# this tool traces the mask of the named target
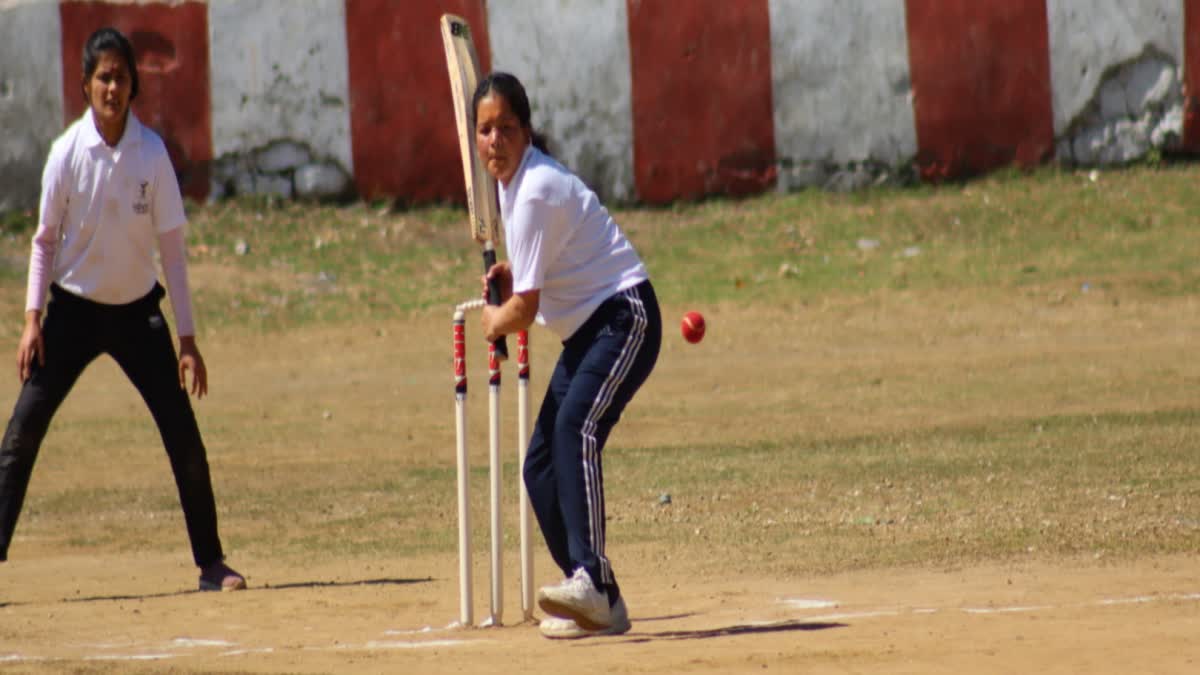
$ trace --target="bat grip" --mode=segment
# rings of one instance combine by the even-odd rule
[[[501,304],[500,288],[498,280],[493,278],[488,280],[487,286],[488,294],[487,300],[489,305],[498,306]],[[494,341],[495,351],[497,359],[502,361],[508,359],[508,353],[506,340],[505,336],[501,336]],[[497,261],[495,250],[490,245],[483,250],[483,258],[485,275]]]

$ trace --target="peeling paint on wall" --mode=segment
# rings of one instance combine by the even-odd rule
[[[43,166],[53,140],[62,130],[63,107],[58,8],[50,3],[31,3],[0,10],[0,127],[0,212],[36,207]]]
[[[1182,63],[1181,3],[1177,0],[1090,0],[1084,4],[1077,0],[1047,0],[1055,136],[1061,137],[1092,101],[1104,77],[1117,67],[1150,52],[1160,53],[1176,64]]]
[[[320,155],[330,157],[348,172],[353,172],[350,138],[344,0],[310,0],[301,4],[290,0],[226,0],[209,4],[210,38],[214,55],[212,67],[214,154],[219,157],[268,145],[277,139],[300,139]]]
[[[1184,59],[1183,3],[1178,0],[1091,0],[1087,4],[1071,0],[1047,0],[1051,57],[1056,154],[1060,161],[1073,164],[1101,164],[1129,162],[1153,152],[1170,151],[1179,146],[1182,132],[1182,78]]]
[[[569,12],[560,12],[561,0],[491,0],[488,4],[489,35],[495,69],[511,72],[523,82],[529,95],[534,128],[548,136],[553,154],[605,200],[633,200],[633,140],[629,52],[625,0],[598,0],[572,5]],[[553,30],[545,30],[546,17],[556,15]]]
[[[323,157],[305,142],[286,139],[276,139],[263,146],[225,155],[215,160],[211,168],[212,184],[209,199],[213,201],[236,196],[263,195],[286,199],[297,198],[328,201],[346,199],[353,194],[353,185],[349,173],[334,160]]]
[[[1084,165],[1124,163],[1142,158],[1155,149],[1169,151],[1180,147],[1183,130],[1183,99],[1177,63],[1164,54],[1149,48],[1145,53],[1127,62],[1110,67],[1101,77],[1098,85],[1081,113],[1070,123],[1066,132],[1058,141],[1058,158],[1062,161]]]

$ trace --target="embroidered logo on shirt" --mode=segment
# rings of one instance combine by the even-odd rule
[[[133,209],[136,214],[145,215],[149,210],[149,206],[147,192],[149,183],[146,181],[140,181],[138,186],[139,193],[133,204]]]
[[[156,330],[161,328],[164,326],[165,322],[164,318],[160,315],[156,314],[149,317],[149,324],[150,328]]]

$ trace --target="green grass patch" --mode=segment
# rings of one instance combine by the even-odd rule
[[[1194,552],[1200,545],[1200,524],[1193,507],[1200,498],[1200,476],[1193,467],[1200,411],[1187,409],[1134,414],[1055,416],[1008,423],[825,440],[802,438],[738,445],[719,444],[690,448],[608,449],[605,461],[610,536],[624,548],[644,546],[666,551],[705,548],[705,560],[695,562],[702,570],[736,562],[774,574],[797,574],[885,566],[941,565],[1063,556],[1118,559],[1152,554]],[[455,551],[454,469],[436,465],[342,461],[335,472],[325,465],[283,467],[277,464],[223,475],[218,490],[222,504],[236,504],[230,542],[235,549],[252,555],[317,560],[349,554],[391,557]],[[81,487],[42,496],[32,516],[90,520],[79,546],[136,550],[174,550],[182,524],[165,471],[161,489]],[[487,467],[474,467],[471,476],[474,540],[487,541]],[[516,551],[515,501],[510,491],[505,500],[506,548]],[[515,462],[506,463],[505,476],[516,476]],[[282,472],[288,484],[268,488]]]
[[[1200,550],[1200,475],[1195,462],[1200,416],[1193,342],[1200,242],[1200,165],[1168,165],[1089,175],[1052,169],[1004,174],[966,184],[834,194],[815,191],[613,211],[647,262],[664,305],[705,308],[714,328],[701,346],[684,346],[673,329],[637,414],[620,432],[646,435],[604,451],[610,538],[627,555],[677,555],[693,571],[716,574],[739,570],[785,575],[896,565],[942,565],[1064,556],[1103,559]],[[448,344],[395,346],[400,338],[351,341],[376,319],[416,317],[478,295],[481,266],[477,245],[467,240],[464,210],[444,207],[398,211],[376,205],[310,206],[261,199],[189,208],[194,293],[201,329],[213,331],[227,362],[201,415],[228,549],[266,558],[310,562],[349,554],[385,558],[455,551],[456,516],[450,399],[435,413],[411,382],[447,382]],[[122,402],[109,389],[73,395],[53,426],[37,470],[21,531],[74,550],[179,550],[184,532],[168,466],[146,412],[127,387]],[[12,318],[0,330],[15,348],[32,225],[19,218],[2,222],[0,308]],[[487,465],[475,464],[471,474],[474,539],[486,541]],[[509,480],[505,496],[505,545],[516,550],[516,495]],[[519,470],[506,453],[506,477]]]
[[[605,467],[616,523],[609,528],[619,540],[686,549],[701,538],[715,567],[735,559],[782,574],[842,571],[857,567],[928,565],[1065,556],[1123,558],[1149,554],[1193,552],[1200,546],[1200,523],[1192,508],[1200,497],[1200,476],[1193,467],[1200,411],[1189,409],[1136,414],[1057,416],[1012,423],[820,441],[805,438],[748,445],[613,451]],[[663,494],[670,494],[670,504],[659,503]]]
[[[1200,276],[1190,252],[1200,249],[1200,230],[1194,227],[1200,204],[1195,188],[1200,166],[1173,164],[1101,173],[1095,182],[1086,173],[1047,168],[1032,173],[1008,172],[965,184],[908,188],[882,187],[844,194],[813,190],[743,199],[715,199],[663,208],[614,208],[612,212],[644,257],[665,303],[709,304],[724,301],[772,304],[859,295],[882,290],[1007,289],[1068,283],[1150,296],[1177,296],[1198,291]],[[427,207],[404,210],[364,203],[339,206],[316,206],[267,198],[246,198],[207,206],[188,204],[190,256],[199,278],[193,285],[201,327],[273,332],[311,324],[388,317],[448,306],[476,295],[481,264],[476,245],[467,238],[463,208]],[[0,222],[1,284],[11,287],[6,311],[16,312],[34,221],[31,213],[10,212]]]

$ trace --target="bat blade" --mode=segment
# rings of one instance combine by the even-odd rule
[[[472,99],[480,78],[478,61],[470,28],[465,20],[453,14],[443,14],[440,24],[453,100],[468,207],[470,235],[483,246],[483,260],[485,272],[496,262],[495,245],[499,238],[500,222],[495,182],[478,156],[475,140]],[[488,304],[500,305],[500,291],[498,283],[494,280],[488,283]],[[497,359],[507,359],[508,353],[505,339],[501,337],[494,342]]]
[[[451,14],[441,16],[441,33],[445,49],[449,79],[451,87],[470,218],[470,234],[478,243],[495,242],[499,239],[499,217],[494,179],[488,174],[476,151],[471,100],[480,79],[479,65],[470,28],[463,18]]]

